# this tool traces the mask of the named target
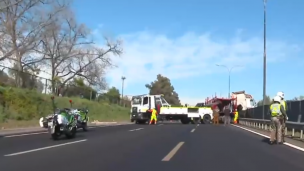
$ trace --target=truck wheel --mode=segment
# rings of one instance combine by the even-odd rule
[[[190,120],[187,118],[182,118],[181,120],[182,124],[189,124]]]
[[[203,116],[203,123],[206,124],[210,124],[211,122],[211,116],[208,114],[207,114]]]

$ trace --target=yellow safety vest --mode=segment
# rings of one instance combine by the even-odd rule
[[[280,116],[282,114],[280,108],[281,110],[281,104],[279,104],[275,103],[277,104],[273,104],[270,106],[271,116],[273,117]]]
[[[152,109],[152,114],[150,115],[155,116],[156,116],[157,111],[154,109]]]
[[[236,110],[234,117],[235,122],[238,118],[238,112]]]

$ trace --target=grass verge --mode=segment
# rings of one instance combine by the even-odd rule
[[[15,88],[0,87],[0,128],[29,127],[38,126],[38,119],[43,116],[45,116],[52,113],[53,107],[51,99],[51,95],[42,94],[34,90],[21,89]],[[90,101],[86,99],[77,98],[59,97],[55,97],[55,106],[58,108],[64,108],[70,107],[69,99],[73,101],[73,108],[81,108],[88,107],[89,113],[90,121],[96,120],[101,121],[127,121],[129,117],[129,109],[115,104],[111,104],[104,102]]]

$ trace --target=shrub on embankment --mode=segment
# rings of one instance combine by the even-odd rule
[[[51,95],[42,94],[34,90],[20,89],[16,88],[0,87],[0,126],[5,124],[6,122],[17,121],[23,122],[28,121],[35,120],[38,126],[37,120],[41,117],[52,113],[53,107],[51,99]],[[55,97],[55,104],[57,108],[70,107],[69,100],[73,100],[73,108],[81,108],[88,107],[89,111],[89,116],[91,121],[95,120],[104,121],[118,121],[127,120],[129,117],[129,108],[122,107],[118,105],[105,102],[90,101],[90,100],[78,98],[60,97]]]

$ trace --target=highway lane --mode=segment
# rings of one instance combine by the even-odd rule
[[[226,127],[222,126],[213,126],[212,129],[197,129],[195,133],[201,136],[192,136],[184,145],[172,160],[172,164],[180,170],[192,170],[200,168],[206,169],[209,171],[229,170],[240,171],[267,171],[271,170],[282,171],[290,170],[295,171],[299,171],[304,170],[304,165],[303,161],[304,157],[304,153],[284,145],[274,145],[272,146],[268,144],[268,139],[248,132],[239,128],[231,126]]]
[[[96,129],[90,133],[86,133],[81,137],[70,141],[74,141],[86,139],[86,141],[24,154],[8,157],[0,156],[0,162],[1,170],[6,171],[33,170],[42,169],[46,171],[54,170],[53,164],[61,170],[74,171],[82,170],[99,171],[110,171],[122,169],[128,171],[132,171],[143,170],[147,171],[164,170],[170,171],[201,170],[216,171],[220,170],[249,171],[268,171],[274,169],[277,171],[285,170],[299,171],[304,169],[304,153],[283,145],[269,146],[264,138],[232,126],[194,125],[166,124],[159,126],[135,125],[121,126]],[[54,142],[48,138],[49,144],[43,144],[48,145],[65,142]],[[25,150],[31,150],[35,146],[30,146]],[[42,140],[38,135],[35,141]],[[17,152],[15,148],[11,153]],[[9,145],[4,147],[10,149]]]
[[[57,141],[53,141],[48,133],[30,134],[26,134],[23,136],[10,137],[6,138],[4,137],[0,138],[0,155],[2,156],[6,154],[12,153],[29,150],[30,149],[35,149],[44,147],[49,146],[56,145],[64,143],[67,143],[84,139],[86,139],[86,137],[91,137],[104,135],[111,134],[122,131],[134,129],[140,127],[137,125],[133,124],[132,125],[128,125],[106,126],[102,126],[90,127],[88,132],[84,132],[80,129],[79,129],[75,138],[73,139],[66,139],[64,135],[58,140]]]

